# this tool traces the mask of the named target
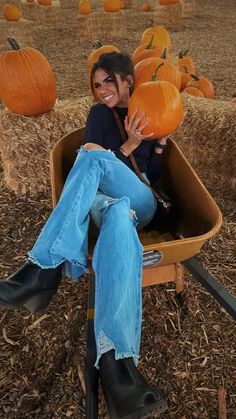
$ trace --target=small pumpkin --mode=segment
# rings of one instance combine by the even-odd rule
[[[138,63],[134,68],[134,89],[142,83],[153,80],[166,81],[170,82],[170,83],[174,84],[177,89],[180,90],[181,80],[181,74],[177,67],[169,61],[161,58],[153,57],[145,59]]]
[[[84,15],[88,15],[90,13],[91,9],[91,8],[90,4],[88,0],[80,0],[79,5],[79,10],[80,14]]]
[[[159,0],[159,4],[162,5],[169,5],[176,4],[180,2],[180,0]]]
[[[192,75],[192,80],[191,80],[187,83],[187,87],[195,87],[199,89],[203,94],[206,98],[214,99],[214,89],[213,85],[209,79],[205,77],[202,76],[198,77],[197,75],[193,74]]]
[[[6,20],[11,21],[18,21],[21,17],[21,13],[17,5],[13,3],[8,3],[4,5],[3,10],[3,15]]]
[[[189,54],[188,55],[189,50],[187,50],[183,52],[181,50],[178,54],[177,61],[180,71],[185,72],[186,70],[187,67],[187,71],[191,73],[195,73],[196,72],[196,68],[194,64],[192,59]]]
[[[11,111],[17,114],[28,116],[38,115],[50,111],[55,103],[57,94],[56,89],[56,81],[54,73],[49,63],[44,55],[34,48],[30,47],[20,48],[16,41],[12,38],[7,39],[13,50],[0,54],[0,85],[1,99],[5,106]]]
[[[37,0],[38,4],[46,6],[51,6],[52,4],[52,0]]]
[[[154,34],[154,38],[153,43],[156,48],[156,46],[160,46],[163,48],[167,48],[168,52],[171,52],[172,48],[172,45],[169,33],[163,26],[159,26],[155,27],[150,27],[145,30],[142,34],[141,40],[141,44],[145,44],[149,42],[151,38],[152,34]]]
[[[192,73],[188,72],[188,70],[186,66],[185,67],[185,72],[180,72],[181,76],[181,82],[180,91],[181,91],[187,87],[187,83],[191,81],[192,79]]]
[[[186,93],[190,95],[197,96],[195,97],[200,97],[204,98],[204,95],[198,88],[189,86],[190,87],[186,87],[182,92],[182,93]]]
[[[146,2],[146,4],[145,2],[142,6],[142,11],[144,12],[148,12],[152,9],[151,8],[150,4]]]
[[[96,40],[93,45],[95,49],[91,52],[88,58],[87,63],[87,65],[89,76],[92,69],[94,63],[98,61],[99,58],[102,54],[114,51],[119,52],[121,51],[115,46],[110,44],[104,45],[98,40]]]
[[[173,84],[167,81],[150,81],[139,85],[134,91],[130,99],[128,107],[128,116],[130,117],[137,108],[137,118],[144,112],[145,114],[145,119],[149,121],[149,124],[143,129],[142,134],[147,135],[151,134],[153,132],[155,138],[159,138],[167,136],[176,130],[182,121],[184,115],[183,102],[181,94]]]
[[[137,48],[136,49],[132,55],[132,62],[134,66],[139,62],[146,58],[153,56],[156,57],[161,57],[164,53],[166,59],[168,54],[167,49],[163,49],[163,47],[158,45],[154,46],[154,34],[152,34],[150,40],[148,44],[143,44],[141,45]]]
[[[103,0],[104,11],[105,10],[107,12],[118,12],[121,8],[121,4],[120,0]]]

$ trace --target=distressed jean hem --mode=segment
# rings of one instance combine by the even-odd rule
[[[99,362],[102,355],[109,351],[114,349],[115,351],[115,358],[116,360],[128,358],[133,358],[135,364],[137,367],[138,363],[139,355],[132,352],[119,352],[115,347],[115,346],[111,340],[104,335],[101,335],[97,343],[97,357],[96,361],[94,365],[98,370],[99,368]]]
[[[31,253],[32,252],[28,252],[28,260],[43,269],[54,269],[63,263],[67,261],[66,259],[64,258],[61,259],[60,262],[48,264],[46,265],[40,263]],[[69,273],[67,269],[63,269],[65,275],[69,276],[73,279],[75,280],[79,279],[82,275],[89,272],[89,268],[88,270],[87,266],[83,265],[78,262],[74,261],[68,261],[69,262],[74,264],[78,269],[79,274],[77,274],[74,276]]]

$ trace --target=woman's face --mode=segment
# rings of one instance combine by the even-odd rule
[[[119,92],[118,92],[115,84],[111,77],[102,69],[100,68],[95,71],[93,80],[94,84],[94,88],[97,100],[101,102],[106,104],[110,109],[116,106],[121,107],[127,107],[130,98],[129,91],[129,86],[130,80],[122,80],[120,75],[116,73],[115,74],[119,88]]]

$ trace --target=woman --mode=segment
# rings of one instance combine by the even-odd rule
[[[109,412],[112,418],[140,418],[152,412],[162,412],[168,407],[160,392],[150,387],[137,368],[140,345],[142,309],[141,301],[142,261],[143,248],[137,235],[137,225],[142,227],[148,224],[154,216],[157,205],[156,200],[151,191],[135,174],[129,159],[130,153],[134,153],[139,168],[147,180],[151,183],[157,178],[160,170],[161,154],[167,139],[151,140],[153,134],[148,135],[150,141],[142,141],[148,138],[141,133],[148,123],[144,115],[137,117],[137,110],[129,119],[126,114],[133,83],[133,71],[131,59],[125,54],[114,52],[102,55],[93,67],[91,77],[94,94],[99,102],[91,108],[87,120],[84,146],[79,150],[75,163],[68,176],[59,202],[46,223],[33,248],[28,254],[29,258],[23,267],[9,278],[0,282],[0,303],[11,308],[18,307],[23,305],[35,312],[45,309],[56,292],[61,280],[62,270],[76,280],[87,270],[87,246],[90,215],[99,231],[93,256],[93,267],[96,277],[95,312],[95,333],[97,352],[96,366],[99,370]],[[124,124],[127,138],[124,142],[113,114],[114,109]]]

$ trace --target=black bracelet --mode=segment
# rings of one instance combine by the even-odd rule
[[[167,146],[167,144],[161,144],[157,142],[156,144],[155,142],[155,146],[156,148],[165,149]]]

